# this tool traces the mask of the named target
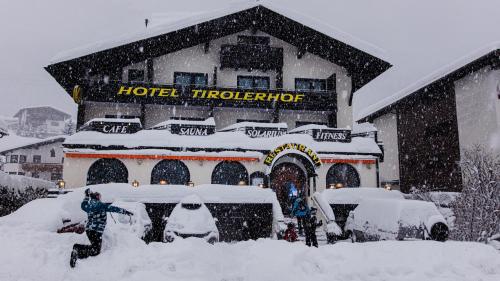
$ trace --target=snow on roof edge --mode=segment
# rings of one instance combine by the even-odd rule
[[[357,122],[393,104],[432,83],[433,83],[442,78],[471,63],[492,52],[500,49],[500,41],[496,41],[484,47],[480,48],[461,57],[440,68],[426,76],[419,79],[408,86],[389,96],[357,112],[356,111],[355,121]]]
[[[32,142],[28,142],[21,144],[16,144],[12,146],[7,146],[7,148],[0,151],[0,154],[17,149],[19,149],[28,147],[43,143],[47,143],[56,142],[60,139],[64,142],[67,136],[65,135],[58,135],[60,136],[55,136],[43,139],[32,140],[34,141]]]
[[[327,24],[322,23],[312,17],[301,14],[293,10],[274,4],[270,1],[259,1],[243,3],[232,3],[224,8],[206,12],[196,13],[192,16],[181,17],[179,20],[167,22],[163,24],[154,25],[149,28],[131,35],[126,34],[111,40],[104,40],[92,43],[65,51],[60,52],[52,57],[49,64],[54,64],[78,58],[84,56],[124,45],[133,42],[150,38],[215,19],[241,11],[259,6],[262,6],[311,28],[330,37],[346,44],[354,47],[379,59],[389,62],[386,51],[378,46],[358,38],[348,33]]]

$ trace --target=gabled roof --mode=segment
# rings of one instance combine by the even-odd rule
[[[207,42],[225,36],[250,29],[262,31],[309,52],[346,68],[349,73],[356,76],[356,87],[359,88],[373,79],[391,66],[384,58],[383,51],[372,45],[317,21],[313,18],[274,5],[270,2],[253,2],[244,4],[232,5],[227,8],[210,13],[206,13],[176,22],[147,28],[144,32],[129,36],[80,48],[58,55],[46,69],[69,93],[84,75],[85,69],[91,69],[97,73],[101,71],[112,70],[141,61]]]
[[[43,110],[50,111],[54,114],[64,116],[64,119],[67,119],[71,117],[72,116],[60,110],[54,108],[50,106],[35,106],[33,107],[26,107],[19,110],[14,116],[15,117],[19,117],[22,113],[24,111],[38,111]]]
[[[59,142],[64,142],[66,138],[66,136],[56,136],[44,139],[26,138],[21,137],[15,138],[16,142],[10,141],[4,145],[0,145],[0,155],[3,155],[14,150],[27,148],[36,147],[43,145]]]
[[[400,102],[405,98],[412,96],[434,86],[441,85],[455,81],[471,73],[488,65],[496,66],[500,66],[500,41],[490,44],[480,49],[474,51],[433,72],[394,94],[386,97],[375,103],[359,111],[355,118],[357,121],[364,120],[370,120],[385,113]]]

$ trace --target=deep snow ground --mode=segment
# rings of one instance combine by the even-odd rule
[[[87,243],[86,235],[70,234],[58,234],[51,232],[34,230],[25,226],[14,227],[0,224],[0,280],[10,281],[17,280],[55,281],[86,280],[138,280],[142,281],[159,280],[212,280],[216,281],[279,280],[288,281],[299,280],[303,281],[316,280],[416,280],[420,281],[425,280],[474,280],[500,280],[500,254],[490,246],[476,243],[418,241],[408,242],[389,241],[360,244],[344,243],[322,246],[318,249],[305,247],[302,243],[291,244],[286,242],[265,239],[232,244],[222,243],[211,245],[197,239],[189,239],[168,244],[154,243],[147,245],[131,235],[124,235],[108,232],[101,256],[80,260],[75,269],[71,269],[68,264],[69,255],[73,243],[80,242]]]

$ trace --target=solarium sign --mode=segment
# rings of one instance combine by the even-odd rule
[[[304,155],[308,157],[310,161],[314,164],[315,167],[320,167],[322,163],[318,155],[310,148],[305,145],[296,143],[286,143],[284,144],[279,146],[272,150],[266,157],[264,161],[264,164],[268,166],[272,165],[272,164],[278,155],[283,152],[287,150],[293,150],[301,152]]]

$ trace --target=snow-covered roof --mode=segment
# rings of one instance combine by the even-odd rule
[[[34,110],[43,109],[52,111],[65,117],[65,119],[66,119],[72,116],[71,115],[65,112],[55,108],[53,106],[47,105],[45,105],[40,106],[33,106],[21,108],[14,116],[14,117],[18,117],[23,111]]]
[[[96,122],[117,123],[134,123],[141,124],[141,122],[139,118],[97,118],[93,118],[86,122],[83,126],[89,126],[91,123]]]
[[[321,130],[327,130],[325,129],[332,130],[347,130],[343,128],[332,128],[325,125],[315,124],[308,124],[306,125],[300,126],[293,129],[289,131],[289,133],[293,133],[304,132],[304,131],[316,129]]]
[[[393,94],[389,95],[385,92],[379,92],[379,94],[373,93],[372,100],[377,101],[360,109],[357,109],[355,113],[355,120],[360,120],[369,116],[391,105],[425,87],[435,82],[476,61],[482,57],[500,49],[500,41],[496,41],[486,46],[476,50],[451,62],[443,67],[423,77],[406,87]]]
[[[239,129],[248,127],[253,128],[257,127],[262,128],[272,128],[287,129],[288,127],[286,123],[273,123],[253,122],[239,122],[234,124],[233,124],[226,127],[220,130],[221,131],[227,131]]]
[[[273,0],[257,1],[233,3],[229,5],[225,8],[203,13],[196,14],[192,14],[176,21],[169,21],[163,24],[155,24],[136,34],[122,36],[112,40],[102,41],[59,53],[51,59],[51,64],[62,62],[123,45],[129,43],[157,36],[218,18],[245,10],[261,6],[276,12],[326,35],[330,37],[357,48],[374,56],[383,60],[388,61],[385,51],[378,47],[322,22],[315,19],[313,15],[309,16],[295,11],[291,9],[292,3],[286,7],[279,3],[275,4]]]
[[[353,137],[351,142],[347,143],[339,142],[316,142],[310,135],[304,134],[288,134],[276,137],[266,138],[252,138],[246,135],[242,132],[217,132],[214,134],[202,137],[198,136],[179,135],[173,134],[166,130],[143,130],[133,134],[105,134],[93,131],[81,131],[66,138],[64,145],[69,148],[84,146],[99,146],[103,147],[112,146],[121,146],[132,149],[141,147],[156,148],[199,148],[227,150],[238,149],[260,151],[268,151],[273,149],[282,144],[289,143],[299,143],[307,146],[319,153],[321,152],[363,154],[381,154],[380,149],[372,138]]]
[[[349,188],[331,189],[327,189],[319,193],[315,194],[315,196],[320,198],[329,204],[359,204],[360,201],[364,199],[393,199],[404,200],[404,196],[401,192],[394,190],[387,190],[383,188],[367,187],[361,187],[357,188]]]
[[[18,136],[14,134],[1,138],[0,139],[0,155],[16,149],[28,148],[33,146],[37,146],[57,142],[63,142],[67,136],[64,135],[60,136],[56,136],[43,139],[35,138],[29,138]]]
[[[375,124],[372,123],[365,122],[361,123],[358,123],[354,122],[352,132],[354,134],[371,132],[375,132],[379,130],[373,125]]]
[[[151,127],[151,129],[163,128],[173,124],[192,125],[211,126],[215,126],[215,122],[213,116],[202,121],[192,120],[180,120],[170,119],[166,121],[161,122]]]

